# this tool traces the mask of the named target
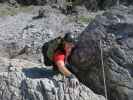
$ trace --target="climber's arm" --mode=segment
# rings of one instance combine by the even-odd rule
[[[72,74],[66,67],[64,63],[64,61],[60,60],[56,62],[56,64],[60,72],[66,76],[70,76]]]

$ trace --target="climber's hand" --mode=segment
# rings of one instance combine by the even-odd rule
[[[67,79],[68,77],[70,84],[70,85],[72,88],[76,88],[79,84],[79,82],[77,78],[76,79],[75,75],[72,74],[66,77]]]

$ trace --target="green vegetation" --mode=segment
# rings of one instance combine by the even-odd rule
[[[87,24],[91,22],[95,17],[93,16],[82,16],[78,17],[78,22],[82,24],[86,24],[87,22]]]
[[[81,4],[81,0],[75,0],[73,1],[73,5],[77,6],[75,5],[80,5]]]
[[[69,22],[77,22],[81,24],[87,24],[91,22],[95,17],[96,16],[91,15],[89,16],[69,16]]]
[[[28,12],[32,10],[33,8],[33,6],[23,6],[11,7],[7,5],[3,5],[2,7],[0,4],[0,16],[6,16],[10,15],[13,16],[20,12]]]

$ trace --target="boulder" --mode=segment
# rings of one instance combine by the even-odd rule
[[[133,15],[132,11],[133,7],[128,8],[124,6],[120,6],[120,8],[114,7],[116,8],[113,8],[109,11],[107,11],[101,15],[96,16],[95,20],[91,22],[81,34],[79,37],[79,41],[76,47],[76,48],[72,54],[71,58],[71,62],[77,69],[78,70],[77,75],[80,79],[80,80],[94,91],[97,93],[104,94],[103,73],[103,68],[104,67],[107,89],[108,99],[111,100],[132,100],[133,98],[133,68],[133,51],[132,47],[133,43]],[[103,66],[102,65],[102,57],[103,59]],[[101,57],[101,52],[103,53]]]

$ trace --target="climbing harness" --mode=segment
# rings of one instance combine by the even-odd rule
[[[103,52],[102,45],[102,41],[100,39],[100,49],[101,53],[100,51],[101,57],[101,63],[103,75],[104,84],[104,88],[105,96],[106,100],[108,100],[107,91],[106,82],[105,71],[104,67],[103,63],[104,65],[103,58]]]

